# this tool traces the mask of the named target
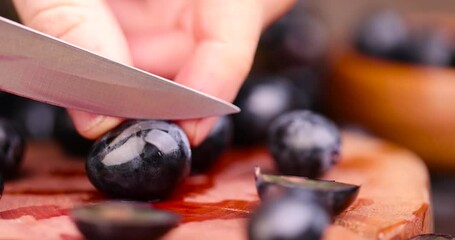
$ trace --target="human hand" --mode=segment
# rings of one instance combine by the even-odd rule
[[[173,80],[179,83],[230,102],[232,102],[251,67],[258,40],[262,29],[292,6],[295,0],[197,0],[190,1],[180,0],[138,0],[134,1],[118,0],[13,0],[23,23],[35,29],[97,53],[113,60],[137,67]],[[77,129],[83,136],[91,139],[96,138],[119,124],[123,119],[70,110],[70,114]],[[179,121],[180,125],[187,134],[192,145],[197,145],[204,139],[214,125],[216,117],[203,119]]]

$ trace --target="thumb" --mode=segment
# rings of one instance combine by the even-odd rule
[[[37,1],[19,0],[14,0],[15,6],[23,23],[28,26],[44,33],[48,34],[116,61],[127,64],[131,63],[129,55],[127,42],[116,20],[103,0],[92,0],[88,1],[72,0],[41,0]],[[88,138],[96,138],[120,123],[121,119],[110,117],[97,115],[74,110],[69,110],[75,126],[81,135]]]

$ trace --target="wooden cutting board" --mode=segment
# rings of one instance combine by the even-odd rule
[[[347,210],[339,215],[325,234],[325,240],[340,239],[404,239],[417,234],[431,232],[433,222],[430,202],[428,173],[423,163],[414,154],[379,140],[369,137],[345,133],[343,139],[343,156],[340,163],[323,178],[361,185],[361,189],[357,199]],[[83,239],[73,224],[68,214],[72,207],[106,199],[92,187],[85,175],[83,159],[73,159],[63,154],[54,142],[36,142],[29,144],[23,167],[23,174],[16,180],[6,183],[4,196],[0,201],[0,239],[59,239],[70,240]],[[267,150],[262,148],[231,150],[224,155],[217,166],[209,174],[193,176],[187,179],[172,198],[152,205],[158,208],[165,209],[179,213],[183,216],[183,223],[164,237],[165,240],[183,239],[246,239],[246,226],[248,217],[259,203],[254,181],[253,166],[260,166],[265,173],[273,172],[273,165]]]

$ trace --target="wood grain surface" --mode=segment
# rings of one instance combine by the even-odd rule
[[[423,163],[412,153],[370,137],[344,133],[342,161],[323,178],[361,185],[361,189],[357,200],[345,211],[336,218],[325,234],[325,240],[340,239],[405,239],[414,235],[432,231],[432,216],[427,171]],[[73,159],[63,154],[54,142],[36,142],[29,144],[23,168],[23,174],[18,178],[6,184],[4,196],[0,201],[0,239],[57,239],[70,240],[83,239],[69,216],[72,207],[83,204],[107,200],[88,183],[85,173],[83,159]],[[203,175],[192,176],[185,181],[172,198],[152,205],[157,208],[173,211],[182,215],[183,223],[164,237],[165,240],[184,239],[246,239],[246,226],[249,216],[260,202],[256,192],[253,171],[253,166],[261,166],[264,172],[272,173],[274,168],[270,156],[264,148],[234,149],[226,153],[212,171]]]

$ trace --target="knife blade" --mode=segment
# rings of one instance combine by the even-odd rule
[[[166,119],[170,120],[200,118],[235,113],[240,110],[232,104],[158,76],[108,59],[89,51],[39,32],[15,22],[0,17],[0,90],[57,106],[105,115],[127,118],[144,119]]]

